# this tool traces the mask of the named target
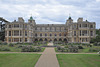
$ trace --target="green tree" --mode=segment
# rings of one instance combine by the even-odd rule
[[[96,38],[91,39],[90,43],[98,43],[96,44],[100,43],[100,29],[96,29]]]

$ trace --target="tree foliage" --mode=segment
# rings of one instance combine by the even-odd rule
[[[100,43],[100,29],[97,29],[96,32],[96,38],[91,39],[90,43]]]

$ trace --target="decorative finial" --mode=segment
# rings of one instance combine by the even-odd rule
[[[32,14],[31,12],[31,16],[32,18]]]
[[[71,17],[71,14],[69,12],[69,17]]]
[[[87,19],[86,17],[86,21],[87,23]]]
[[[33,20],[32,14],[31,12],[30,20]]]
[[[71,19],[71,14],[69,12],[69,19]]]

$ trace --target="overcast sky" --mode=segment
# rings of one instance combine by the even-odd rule
[[[64,24],[68,18],[70,13],[71,15],[71,16],[75,23],[79,17],[83,17],[85,21],[86,19],[91,22],[96,22],[96,28],[100,28],[100,0],[0,0],[0,17],[2,17],[10,21],[12,21],[16,19],[16,21],[18,17],[23,17],[25,19],[26,23],[27,21],[31,15],[31,13],[33,17],[36,21],[36,23],[41,24]]]

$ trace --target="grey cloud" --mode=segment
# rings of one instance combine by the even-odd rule
[[[13,21],[14,19],[18,19],[16,18],[21,16],[24,17],[24,18],[26,22],[31,15],[30,15],[32,12],[33,17],[37,17],[33,19],[35,19],[37,23],[51,23],[49,24],[53,23],[57,24],[58,22],[58,24],[63,23],[65,23],[69,15],[69,13],[70,13],[74,21],[77,21],[78,16],[79,17],[84,17],[82,18],[86,19],[90,21],[93,21],[97,23],[97,28],[100,28],[98,25],[100,25],[99,20],[100,22],[99,16],[100,18],[100,1],[92,0],[58,0],[60,1],[56,0],[0,0],[0,16],[2,16],[8,20]]]

